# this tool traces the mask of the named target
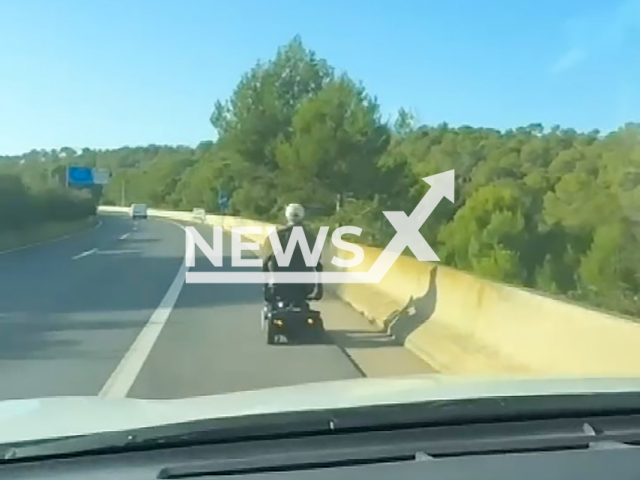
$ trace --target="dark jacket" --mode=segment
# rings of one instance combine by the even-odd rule
[[[301,249],[299,243],[296,243],[294,251],[288,266],[278,266],[269,237],[267,237],[263,244],[263,271],[287,271],[296,272],[313,271],[317,269],[321,271],[322,269],[321,259],[319,259],[317,266],[307,266]],[[287,248],[295,225],[290,225],[278,228],[277,232],[283,251],[287,252]],[[316,237],[307,228],[303,226],[306,242],[309,248],[312,252],[316,242]]]
[[[268,236],[263,243],[263,271],[268,272],[285,271],[294,272],[323,271],[323,266],[320,257],[316,266],[307,267],[302,251],[297,241],[289,266],[278,266],[274,253]],[[277,284],[278,291],[287,291],[295,297],[306,297],[311,294],[313,299],[318,300],[323,298],[323,287],[321,283],[313,284]],[[286,252],[289,241],[293,231],[294,225],[277,228],[277,232],[283,251]],[[303,227],[303,229],[309,250],[312,252],[316,242],[316,237],[307,228]],[[271,291],[269,285],[265,285],[265,299],[268,300]]]

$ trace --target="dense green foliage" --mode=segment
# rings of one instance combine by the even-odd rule
[[[51,185],[38,188],[29,188],[18,175],[0,173],[0,232],[18,230],[49,222],[63,222],[83,219],[96,214],[96,202],[92,195],[85,192],[68,191],[56,185]]]
[[[382,120],[377,101],[345,74],[338,74],[323,60],[318,58],[296,39],[279,51],[272,61],[258,64],[243,76],[229,100],[217,103],[210,120],[219,135],[215,142],[202,142],[197,148],[154,146],[102,151],[34,151],[26,155],[21,169],[35,179],[55,177],[62,165],[70,163],[108,167],[114,175],[104,193],[102,202],[116,204],[142,201],[159,208],[186,209],[201,207],[216,213],[220,192],[231,193],[231,213],[264,220],[281,220],[284,204],[295,201],[307,205],[315,214],[314,222],[333,225],[348,224],[363,227],[362,242],[383,246],[395,232],[382,213],[383,209],[411,211],[429,187],[421,178],[455,168],[456,202],[442,201],[421,230],[445,263],[494,279],[559,294],[605,308],[636,315],[640,312],[638,298],[640,265],[636,220],[640,205],[640,126],[629,124],[608,135],[554,127],[549,130],[537,124],[506,131],[483,128],[417,125],[411,114],[401,109],[394,124]]]

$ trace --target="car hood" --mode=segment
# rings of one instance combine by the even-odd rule
[[[198,420],[295,411],[344,408],[376,405],[508,396],[575,394],[606,392],[640,392],[640,378],[570,378],[523,379],[505,378],[470,378],[459,376],[422,375],[384,379],[360,379],[318,383],[172,400],[122,399],[109,399],[97,397],[56,397],[0,401],[0,444],[111,431],[118,431]]]

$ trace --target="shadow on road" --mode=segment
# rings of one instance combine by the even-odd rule
[[[384,332],[357,331],[351,330],[328,330],[327,333],[331,337],[332,342],[346,349],[357,348],[383,348],[393,346],[398,346],[401,344],[397,340],[390,335]]]
[[[401,310],[392,313],[384,322],[385,328],[370,330],[336,329],[327,331],[335,344],[347,349],[351,348],[362,349],[403,346],[409,335],[432,317],[435,311],[437,300],[437,266],[430,271],[429,283],[426,293],[421,297],[415,299],[411,298]]]
[[[129,345],[163,300],[184,261],[184,231],[164,221],[152,221],[139,224],[135,231],[129,229],[126,219],[104,219],[105,224],[85,241],[79,237],[72,241],[20,252],[0,258],[0,359],[75,358],[86,354],[96,357],[96,345],[103,336],[106,342],[101,351],[118,356],[123,355],[108,343]],[[172,311],[218,307],[255,305],[256,318],[262,305],[262,285],[228,284],[184,284]],[[213,269],[209,260],[197,249],[195,271]],[[227,255],[223,260],[222,271],[231,269],[231,259]],[[98,252],[75,258],[79,254],[97,247]],[[121,239],[122,235],[129,231],[131,236]],[[109,255],[99,254],[100,249]]]
[[[160,239],[156,238],[134,239],[136,238],[132,239],[126,238],[128,239],[121,240],[121,242],[125,242],[129,244],[143,244],[156,243],[161,241]]]
[[[97,337],[109,331],[124,331],[129,330],[132,335],[141,328],[142,322],[103,320],[71,320],[58,317],[54,315],[44,315],[36,316],[28,314],[16,314],[14,315],[0,315],[0,360],[15,360],[26,359],[30,360],[49,359],[96,358],[96,350],[88,351],[82,348],[83,341],[76,336],[83,332],[92,332]]]

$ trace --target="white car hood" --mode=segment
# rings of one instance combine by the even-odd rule
[[[58,397],[0,401],[0,443],[6,443],[109,431],[117,431],[210,418],[217,418],[291,411],[299,411],[439,400],[450,400],[502,396],[573,394],[604,392],[640,392],[640,378],[598,379],[571,379],[553,378],[545,379],[479,378],[433,375],[421,375],[388,379],[360,379],[319,383],[173,400],[107,399],[96,397]]]

